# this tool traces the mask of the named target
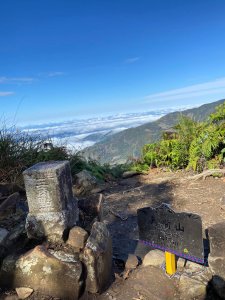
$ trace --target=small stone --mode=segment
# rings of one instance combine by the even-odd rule
[[[223,196],[220,200],[222,206],[225,206],[225,195],[223,195]],[[224,180],[225,180],[225,179],[224,178]]]
[[[186,264],[186,260],[183,258],[179,257],[177,261],[177,271],[183,271],[184,268]]]
[[[136,256],[132,254],[129,254],[128,258],[125,265],[125,269],[135,269],[138,265],[138,260]]]
[[[187,276],[183,275],[181,275],[179,283],[180,299],[184,300],[197,299],[205,299],[206,293],[206,285],[203,283],[199,281],[193,279]]]
[[[199,264],[196,263],[191,261],[187,261],[185,267],[185,269],[188,269],[192,272],[196,272],[203,271],[203,267],[204,269],[203,265]]]
[[[83,228],[76,226],[70,230],[69,235],[67,242],[67,244],[75,248],[83,249],[87,240],[88,236],[88,234]]]
[[[154,266],[159,267],[164,263],[165,259],[165,253],[163,251],[157,250],[150,250],[145,256],[143,260],[143,265],[144,267],[149,266]]]
[[[89,171],[85,170],[82,171],[75,175],[75,185],[73,186],[73,190],[74,194],[78,196],[80,195],[84,195],[88,193],[94,189],[97,185],[97,180]]]
[[[17,296],[18,294],[19,299],[25,299],[29,297],[33,292],[34,290],[32,288],[24,287],[18,287],[20,288],[16,288]]]

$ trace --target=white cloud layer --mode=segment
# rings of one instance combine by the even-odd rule
[[[3,76],[1,77],[0,78],[0,84],[9,84],[14,83],[18,84],[23,83],[32,83],[35,79],[31,77],[7,77]]]
[[[165,109],[160,109],[146,112],[132,113],[119,114],[103,117],[99,117],[86,119],[74,120],[44,124],[30,125],[21,127],[22,130],[27,131],[34,135],[38,135],[42,134],[47,136],[53,138],[54,141],[61,142],[65,144],[71,148],[80,149],[91,145],[110,135],[128,128],[135,127],[151,121],[153,121],[170,112],[180,110],[187,108],[188,107],[173,107]]]
[[[14,94],[14,92],[0,92],[0,97],[2,97],[9,96]]]
[[[54,77],[66,75],[65,74],[64,72],[54,71],[56,72],[49,72],[47,75],[47,77]]]
[[[131,64],[136,62],[141,59],[139,58],[141,57],[131,57],[133,58],[129,58],[125,60],[126,65],[127,64]]]
[[[221,78],[220,78],[213,81],[209,81],[204,83],[198,84],[193,85],[182,88],[176,89],[171,90],[159,93],[151,94],[145,97],[145,102],[148,103],[155,101],[179,100],[209,95],[210,96],[221,94],[225,93],[225,77]]]

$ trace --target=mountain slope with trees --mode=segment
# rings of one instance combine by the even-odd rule
[[[170,113],[166,115],[155,121],[147,123],[143,125],[134,128],[130,128],[121,132],[115,134],[106,138],[105,140],[83,150],[83,154],[84,156],[96,159],[102,163],[106,163],[115,164],[124,163],[130,158],[136,158],[140,156],[142,147],[146,144],[149,144],[159,140],[162,136],[162,132],[172,128],[172,127],[178,123],[181,115],[189,117],[196,121],[203,121],[207,119],[210,114],[214,112],[216,107],[224,102],[224,99],[212,103],[206,104],[196,108],[185,110],[181,112],[176,112]]]

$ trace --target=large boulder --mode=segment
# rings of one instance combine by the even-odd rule
[[[46,295],[63,299],[74,300],[78,299],[81,292],[83,283],[82,280],[82,264],[70,255],[61,256],[52,254],[43,246],[36,246],[35,248],[20,257],[10,256],[6,257],[3,262],[0,274],[1,287],[11,288],[22,287],[28,287]]]
[[[97,292],[101,293],[109,284],[111,280],[112,272],[112,242],[111,237],[107,229],[105,224],[101,222],[94,222],[90,235],[85,246],[82,258],[87,270],[87,276],[86,283],[87,291],[93,293],[97,293]]]

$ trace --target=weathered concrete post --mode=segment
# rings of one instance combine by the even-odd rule
[[[26,191],[29,209],[29,213],[26,222],[26,229],[29,238],[38,238],[47,237],[48,240],[55,242],[62,241],[62,237],[65,230],[75,225],[78,220],[78,213],[77,202],[72,193],[72,185],[70,167],[68,161],[56,161],[52,162],[45,162],[36,164],[23,172]]]

